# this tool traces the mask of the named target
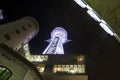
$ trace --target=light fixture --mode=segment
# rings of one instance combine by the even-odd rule
[[[114,32],[110,29],[109,25],[106,24],[101,22],[99,25],[109,34],[112,36],[114,35]]]
[[[88,10],[87,12],[95,21],[100,22],[101,20],[99,15],[93,10]]]
[[[84,0],[74,0],[75,2],[83,8],[85,8],[87,4]]]
[[[86,8],[89,10],[94,10],[88,5],[86,5]]]

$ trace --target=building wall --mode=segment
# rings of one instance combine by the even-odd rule
[[[4,46],[0,44],[0,66],[5,66],[7,68],[12,72],[12,76],[10,76],[9,80],[43,80],[40,74],[34,66],[34,65],[25,59],[21,56],[19,55],[11,49],[6,46]],[[1,74],[0,77],[2,76]]]
[[[34,74],[32,70],[28,70],[24,78],[22,79],[25,80],[39,80],[39,78]]]
[[[16,51],[21,48],[24,44],[28,43],[38,32],[39,30],[39,26],[37,22],[34,18],[30,17],[25,17],[21,19],[13,22],[1,25],[0,26],[0,43],[4,43],[5,44],[9,47]]]
[[[86,75],[45,75],[44,80],[88,80],[88,76]]]
[[[4,53],[3,55],[3,50],[0,49],[0,65],[5,66],[12,71],[13,75],[11,76],[9,80],[22,80],[22,79],[25,75],[28,69],[28,67],[26,66],[21,62],[15,58],[11,56],[4,51]],[[6,53],[6,54],[5,55],[5,53]]]

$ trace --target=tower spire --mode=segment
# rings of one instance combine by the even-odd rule
[[[63,44],[67,42],[68,42],[67,35],[67,31],[61,27],[56,27],[51,33],[51,39],[49,39],[49,43],[50,42],[46,49],[44,50],[43,54],[64,54]]]

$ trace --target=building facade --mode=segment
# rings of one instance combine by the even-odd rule
[[[4,43],[5,44],[9,47],[13,49],[15,51],[19,50],[24,45],[30,41],[39,31],[39,26],[37,22],[34,18],[30,17],[25,17],[19,20],[16,20],[16,21],[1,25],[0,26],[0,43]]]
[[[72,54],[68,55],[65,55],[64,53],[63,44],[67,42],[68,41],[67,38],[67,33],[64,29],[60,27],[56,27],[51,33],[51,39],[48,40],[49,44],[45,50],[42,55],[31,55],[29,48],[29,45],[27,44],[23,47],[25,54],[25,58],[27,59],[31,62],[36,66],[38,70],[41,74],[43,76],[44,80],[88,80],[88,77],[86,71],[86,56],[82,54],[78,55],[73,55],[75,54],[71,55]]]
[[[42,76],[40,74],[34,65],[23,57],[24,55],[24,54],[21,50],[19,51],[20,47],[21,48],[27,43],[38,33],[39,29],[38,23],[37,22],[34,18],[30,17],[25,17],[21,19],[13,22],[1,25],[0,26],[0,80],[43,80]],[[19,53],[21,54],[18,54]]]

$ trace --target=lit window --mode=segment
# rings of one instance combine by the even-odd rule
[[[57,71],[57,65],[54,65],[53,72],[54,73],[58,72]]]
[[[5,67],[1,66],[0,67],[0,80],[7,80],[11,77],[12,73],[10,70]]]
[[[83,61],[84,60],[84,56],[82,55],[78,56],[77,57],[77,61]]]
[[[82,72],[85,73],[85,65],[82,65]]]
[[[60,72],[64,72],[72,74],[79,73],[77,74],[85,73],[85,65],[54,65],[53,72],[54,73]]]
[[[28,59],[32,62],[40,62],[47,61],[48,60],[48,56],[46,55],[30,55],[30,59]]]
[[[45,65],[43,64],[39,64],[37,67],[38,71],[41,73],[43,73],[45,69]]]

